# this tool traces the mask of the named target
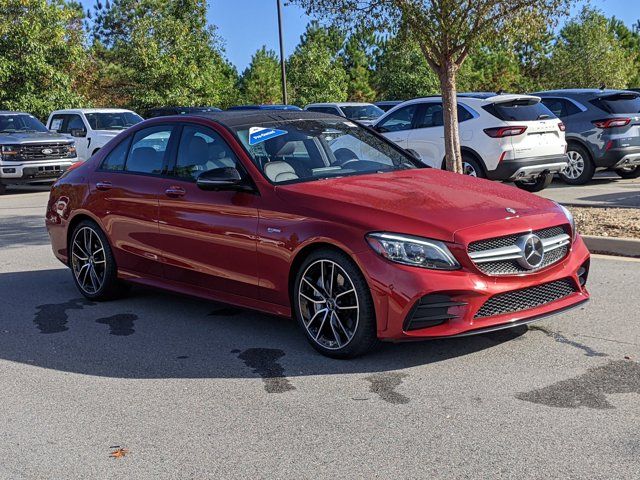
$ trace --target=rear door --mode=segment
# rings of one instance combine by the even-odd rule
[[[91,205],[89,209],[99,217],[111,241],[117,264],[122,269],[134,274],[139,273],[145,276],[162,277],[162,244],[158,229],[159,195],[166,181],[163,177],[167,163],[167,154],[174,130],[173,125],[159,125],[142,129],[126,138],[107,155],[99,168],[90,179]]]
[[[484,108],[495,117],[504,122],[505,126],[514,127],[526,127],[522,134],[509,136],[512,145],[513,159],[564,155],[566,147],[564,131],[560,127],[561,121],[542,103],[535,98],[526,97],[494,102]]]
[[[420,104],[413,127],[409,132],[406,148],[415,152],[418,154],[422,162],[435,168],[440,168],[444,157],[444,140],[443,109],[442,102],[437,101]]]

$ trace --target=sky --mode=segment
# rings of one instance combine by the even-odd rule
[[[209,0],[208,22],[218,27],[218,33],[223,40],[227,57],[237,68],[240,73],[250,64],[252,54],[263,45],[277,52],[279,51],[277,21],[276,0]],[[285,4],[288,0],[283,0],[283,19],[285,55],[291,55],[310,19],[300,7]],[[640,18],[640,0],[591,0],[589,4],[601,10],[608,16],[615,16],[630,26]],[[82,0],[84,6],[92,6],[95,0]],[[573,13],[578,13],[581,7],[576,6]]]

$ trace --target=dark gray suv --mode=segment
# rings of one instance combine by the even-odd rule
[[[640,178],[640,92],[617,90],[575,89],[539,92],[533,94],[541,97],[543,104],[565,123],[568,148],[569,166],[559,175],[566,183],[577,185],[585,184],[590,180],[597,169],[612,169],[623,178]]]

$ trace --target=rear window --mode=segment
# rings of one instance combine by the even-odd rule
[[[529,99],[520,99],[511,101],[491,104],[481,107],[486,111],[498,119],[505,121],[531,121],[547,119],[556,117],[546,106],[537,100]]]
[[[608,113],[615,114],[623,114],[640,113],[640,98],[638,95],[631,93],[620,93],[592,100],[591,103]]]

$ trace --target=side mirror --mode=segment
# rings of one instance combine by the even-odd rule
[[[374,125],[370,127],[375,131],[379,133],[384,133],[388,131],[385,127]]]
[[[71,129],[70,134],[72,135],[71,136],[80,138],[82,137],[86,137],[87,135],[87,131],[84,129]]]
[[[243,179],[238,170],[232,167],[226,167],[209,170],[204,172],[197,177],[196,183],[199,188],[203,190],[252,190]]]

